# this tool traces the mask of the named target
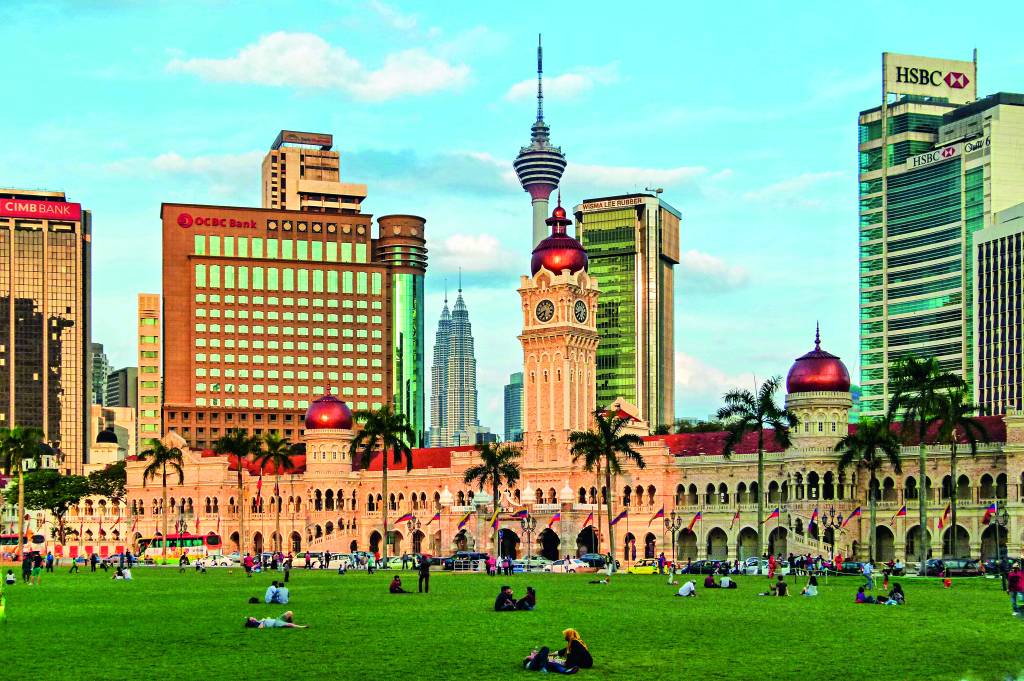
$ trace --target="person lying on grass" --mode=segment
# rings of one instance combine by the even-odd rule
[[[269,618],[259,619],[252,617],[246,618],[245,625],[246,628],[257,628],[261,629],[276,628],[308,628],[308,625],[300,625],[293,623],[293,611],[287,611],[277,618]]]
[[[547,672],[561,674],[574,674],[579,671],[579,667],[569,667],[563,664],[556,658],[550,657],[550,652],[548,647],[545,646],[534,650],[523,660],[524,669],[528,671]]]

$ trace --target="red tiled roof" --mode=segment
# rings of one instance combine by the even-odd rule
[[[724,430],[719,432],[691,433],[646,436],[642,439],[647,442],[653,442],[662,441],[667,445],[671,454],[678,456],[721,455],[728,435]],[[734,449],[734,453],[745,454],[757,452],[757,433],[753,432],[744,436]],[[765,452],[780,452],[784,449],[776,442],[774,430],[765,430]]]
[[[413,469],[440,468],[451,468],[451,452],[461,452],[474,451],[476,446],[469,445],[456,447],[418,448],[412,450]],[[372,457],[368,467],[369,471],[380,471],[382,467],[379,453],[375,453]],[[389,461],[389,470],[405,470],[405,462],[395,465],[393,457]]]
[[[1003,415],[991,415],[974,417],[980,424],[986,436],[978,439],[983,442],[1000,443],[1006,443],[1006,425]],[[941,424],[936,422],[928,430],[925,437],[925,443],[936,443],[939,429]],[[920,442],[916,429],[913,429],[906,438],[901,438],[902,443],[909,446],[917,446]],[[967,444],[962,428],[957,428],[957,443],[962,444]],[[892,431],[900,435],[903,430],[903,423],[897,422],[892,425]],[[857,428],[856,424],[851,424],[848,429],[851,434],[856,432]]]

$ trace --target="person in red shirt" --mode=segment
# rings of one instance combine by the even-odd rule
[[[1007,580],[1008,591],[1010,596],[1012,609],[1014,615],[1020,617],[1022,612],[1020,605],[1018,603],[1019,598],[1024,592],[1024,570],[1022,570],[1020,563],[1015,563],[1008,575]]]
[[[774,577],[777,563],[775,557],[772,553],[768,558],[768,578],[771,579]]]
[[[843,557],[841,553],[836,555],[835,560],[835,570],[838,574],[842,571]]]

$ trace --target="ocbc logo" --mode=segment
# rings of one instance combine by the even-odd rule
[[[194,221],[192,217],[189,213],[180,213],[177,219],[177,224],[182,228],[189,228],[193,225]]]

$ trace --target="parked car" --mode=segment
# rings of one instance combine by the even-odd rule
[[[579,559],[561,559],[552,563],[544,569],[545,572],[558,573],[571,573],[596,572],[597,570]]]
[[[1015,561],[1009,559],[1004,557],[997,562],[996,559],[989,559],[984,561],[983,565],[986,574],[995,575],[999,575],[1001,571],[1008,573],[1013,567]]]
[[[475,563],[487,559],[490,555],[485,552],[458,551],[454,554],[444,559],[442,563],[443,569],[449,571],[455,569],[456,562],[463,566],[466,562]]]
[[[535,572],[546,571],[546,568],[552,564],[551,560],[538,556],[534,556],[528,559],[517,559],[513,561],[513,572],[526,572],[527,564],[529,561],[530,572]]]
[[[979,564],[977,560],[968,558],[947,558],[945,559],[931,559],[926,562],[925,576],[945,576],[948,571],[949,576],[980,576]]]
[[[743,574],[748,575],[768,575],[768,563],[767,559],[751,557],[745,560],[741,565],[741,570]],[[777,561],[776,574],[786,575],[790,574],[790,566],[787,560]]]
[[[699,560],[692,563],[689,572],[691,574],[726,574],[729,569],[729,562],[720,560]]]
[[[859,575],[863,573],[864,563],[859,561],[844,561],[838,574],[855,575]]]
[[[596,553],[586,553],[579,557],[580,560],[595,568],[602,569],[607,566],[607,557],[604,555]],[[620,565],[620,561],[616,559],[615,562],[615,568],[619,569]]]
[[[227,555],[214,555],[212,554],[202,559],[206,567],[231,567],[235,565],[235,562]]]
[[[627,568],[627,574],[658,574],[658,561],[655,559],[642,559],[637,561],[632,565]]]

